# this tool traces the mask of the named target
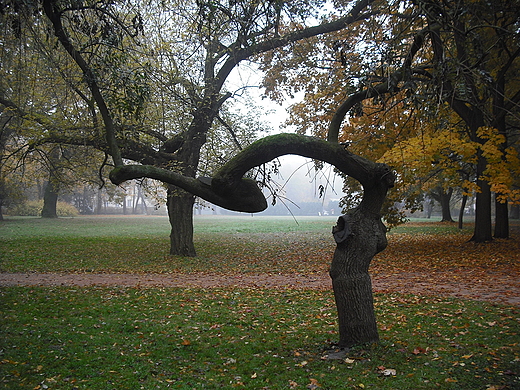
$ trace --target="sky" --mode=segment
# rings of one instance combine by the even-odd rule
[[[325,199],[338,199],[342,197],[342,181],[339,177],[334,175],[332,167],[327,164],[322,172],[316,173],[311,159],[293,155],[287,155],[279,158],[281,164],[279,177],[274,179],[280,184],[284,186],[287,198],[296,203],[303,202],[322,201],[319,192],[319,185],[325,186]],[[267,98],[261,97],[264,91],[260,88],[262,73],[252,65],[242,64],[230,75],[228,87],[231,91],[238,90],[244,85],[253,86],[247,89],[247,93],[261,109],[266,114],[260,119],[269,123],[272,129],[271,134],[277,134],[283,132],[291,132],[291,128],[281,126],[288,117],[287,108],[301,99],[298,95],[293,99],[288,97],[284,104],[280,105]],[[240,104],[240,98],[236,98],[237,103]]]

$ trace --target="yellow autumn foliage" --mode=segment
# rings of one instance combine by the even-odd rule
[[[441,177],[444,187],[455,186],[460,186],[467,195],[480,190],[476,183],[467,179],[462,178],[459,173],[463,166],[470,166],[477,163],[477,156],[479,150],[487,161],[487,165],[480,179],[487,181],[499,201],[504,202],[520,203],[520,191],[517,187],[520,176],[520,160],[517,150],[512,147],[502,149],[506,138],[495,129],[490,127],[481,127],[477,134],[481,142],[471,141],[462,133],[458,133],[449,128],[430,133],[426,132],[397,143],[394,147],[386,152],[379,161],[393,166],[399,173],[398,178],[403,186],[413,186],[426,190],[430,189],[429,179],[434,176]]]

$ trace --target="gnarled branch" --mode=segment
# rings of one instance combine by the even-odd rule
[[[253,143],[243,150],[220,169],[213,178],[202,178],[194,179],[175,172],[147,165],[129,165],[118,167],[111,172],[110,177],[114,184],[119,184],[127,180],[145,177],[151,178],[180,187],[187,191],[212,203],[230,210],[246,212],[259,212],[267,208],[267,202],[263,194],[254,181],[243,177],[247,171],[257,166],[270,161],[282,155],[293,154],[320,160],[329,163],[342,172],[355,178],[364,186],[365,190],[378,186],[383,182],[387,189],[394,183],[384,178],[390,170],[383,164],[377,164],[350,152],[340,145],[316,138],[295,134],[279,134],[266,137]]]

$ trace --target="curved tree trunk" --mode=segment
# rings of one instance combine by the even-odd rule
[[[333,165],[342,172],[360,181],[364,190],[361,204],[339,220],[338,225],[334,230],[335,238],[338,243],[330,269],[340,321],[340,344],[342,348],[378,340],[371,285],[368,269],[373,256],[386,247],[386,229],[381,220],[380,212],[388,189],[394,186],[395,176],[387,165],[375,163],[353,154],[337,143],[327,142],[316,138],[293,134],[281,134],[266,137],[253,143],[225,164],[213,178],[190,178],[172,171],[160,169],[151,166],[135,165],[115,168],[110,174],[111,181],[117,184],[133,178],[146,177],[157,179],[170,184],[168,201],[170,220],[172,228],[184,229],[187,235],[192,232],[192,218],[193,196],[177,191],[176,185],[219,206],[233,210],[249,212],[259,212],[267,207],[266,199],[254,180],[242,178],[244,174],[252,168],[285,154],[293,154],[325,161]],[[172,247],[182,247],[182,243],[173,245]],[[191,248],[185,248],[188,256]],[[189,220],[189,226],[182,224]]]
[[[168,188],[167,207],[171,227],[170,240],[170,255],[187,256],[192,257],[196,256],[196,252],[193,241],[193,208],[195,197],[191,194],[171,184]]]
[[[349,229],[350,233],[343,242],[338,243],[334,254],[330,271],[338,314],[340,339],[339,348],[348,348],[355,345],[377,342],[379,338],[374,310],[371,280],[368,270],[372,258],[386,247],[387,243],[386,236],[386,228],[379,217],[357,208],[351,213],[339,218],[335,231]]]
[[[365,189],[361,205],[338,219],[338,223],[333,229],[334,237],[337,243],[330,270],[338,315],[340,340],[338,346],[343,349],[367,343],[378,342],[379,338],[373,303],[373,298],[371,280],[368,270],[372,259],[375,255],[385,249],[387,245],[386,233],[387,229],[381,221],[380,210],[386,195],[387,189],[393,185],[393,178],[389,176],[388,181],[383,180],[373,188]]]

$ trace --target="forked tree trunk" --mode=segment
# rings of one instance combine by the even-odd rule
[[[170,255],[187,256],[192,257],[196,256],[196,252],[193,241],[193,208],[195,197],[191,194],[177,187],[170,185],[168,189],[167,208],[171,227],[170,240]]]
[[[453,192],[453,188],[449,188],[446,191],[442,186],[438,186],[429,193],[441,206],[442,214],[442,218],[441,222],[454,222],[451,215],[451,211],[450,204]]]

